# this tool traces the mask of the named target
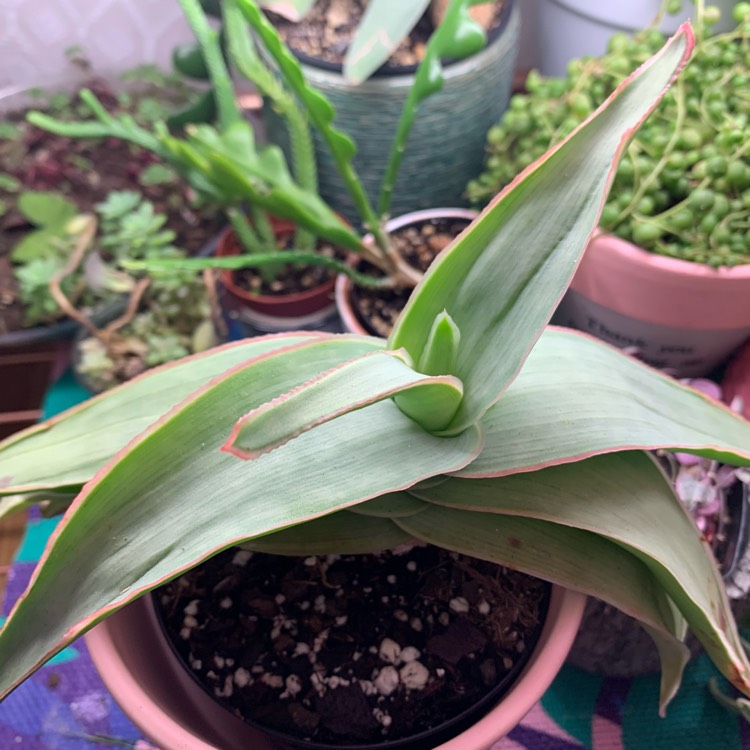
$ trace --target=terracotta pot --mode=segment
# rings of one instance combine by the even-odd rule
[[[134,723],[162,750],[282,750],[256,731],[214,702],[196,683],[181,666],[161,633],[150,597],[143,597],[106,619],[84,637],[93,660],[103,680],[117,702]],[[548,613],[536,651],[531,656],[525,670],[498,706],[469,729],[440,746],[440,750],[485,750],[510,731],[537,702],[554,678],[563,663],[580,623],[586,598],[582,595],[554,586]]]
[[[349,332],[364,335],[372,335],[371,331],[367,329],[355,309],[352,299],[353,283],[349,277],[340,273],[335,282],[335,300],[337,309],[345,330]],[[385,227],[387,232],[391,233],[414,224],[418,224],[433,219],[443,218],[452,219],[464,219],[470,222],[479,214],[475,211],[462,208],[438,208],[411,212],[395,218],[388,221]]]
[[[333,301],[335,278],[309,290],[297,293],[282,295],[253,294],[234,282],[234,271],[224,270],[219,273],[222,289],[222,300],[229,319],[251,326],[250,336],[257,331],[270,332],[308,328],[321,324],[335,312],[335,306]],[[243,252],[233,229],[229,228],[219,237],[215,255],[222,257],[238,255]],[[295,232],[294,222],[271,217],[271,223],[277,237],[282,241]]]
[[[750,265],[716,269],[700,264],[669,258],[645,251],[617,237],[602,234],[590,242],[571,284],[555,315],[554,322],[590,333],[617,346],[628,349],[645,361],[678,377],[705,376],[730,356],[750,335]]]

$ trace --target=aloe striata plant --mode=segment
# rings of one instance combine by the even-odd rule
[[[0,447],[1,491],[9,506],[42,500],[62,502],[78,492],[46,550],[31,584],[0,632],[0,689],[5,695],[56,652],[106,615],[233,544],[288,554],[368,552],[416,539],[500,563],[602,598],[638,619],[656,639],[663,665],[661,708],[676,692],[687,656],[682,640],[689,625],[721,671],[739,689],[750,696],[750,670],[712,555],[647,449],[666,448],[750,466],[750,424],[721,405],[589,337],[545,326],[565,289],[596,224],[616,163],[632,134],[685,63],[693,46],[693,33],[686,27],[628,81],[586,123],[516,179],[431,266],[387,341],[364,336],[295,333],[242,341],[159,369],[5,441]]]

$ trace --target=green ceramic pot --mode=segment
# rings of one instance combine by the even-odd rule
[[[441,205],[467,205],[463,195],[466,183],[481,171],[487,130],[500,119],[508,104],[517,54],[520,29],[518,2],[507,0],[500,27],[480,53],[445,66],[445,84],[442,90],[422,103],[409,139],[394,193],[391,216]],[[332,101],[337,113],[335,125],[355,139],[359,150],[354,163],[372,202],[376,203],[389,149],[405,99],[413,81],[413,74],[375,75],[357,87],[347,84],[339,72],[306,63],[302,64],[306,80]],[[335,210],[357,225],[359,218],[339,177],[333,161],[315,133],[321,194]],[[286,133],[283,122],[266,106],[264,116],[268,140],[285,147]]]

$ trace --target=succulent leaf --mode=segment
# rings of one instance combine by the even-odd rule
[[[416,362],[420,361],[429,335],[431,322],[445,309],[462,332],[455,375],[463,381],[466,394],[449,430],[456,433],[481,416],[512,381],[565,291],[596,224],[617,162],[630,136],[649,113],[688,58],[694,42],[691,32],[684,27],[659,53],[632,75],[591,118],[522,174],[492,202],[463,234],[436,259],[411,297],[388,340],[390,348],[404,347]],[[563,189],[565,183],[575,189]]]

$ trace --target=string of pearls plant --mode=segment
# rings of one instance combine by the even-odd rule
[[[601,228],[653,252],[716,267],[750,264],[750,3],[739,2],[732,11],[737,25],[731,32],[710,36],[711,27],[719,19],[719,10],[696,0],[697,48],[685,71],[635,137],[617,171],[616,178],[600,222]],[[480,206],[599,106],[633,68],[643,63],[664,41],[663,35],[652,27],[631,38],[623,33],[613,35],[604,56],[571,61],[566,79],[545,78],[532,70],[526,82],[527,93],[515,95],[502,121],[488,132],[485,171],[467,186],[468,198]],[[663,10],[674,13],[680,1],[664,3]]]

